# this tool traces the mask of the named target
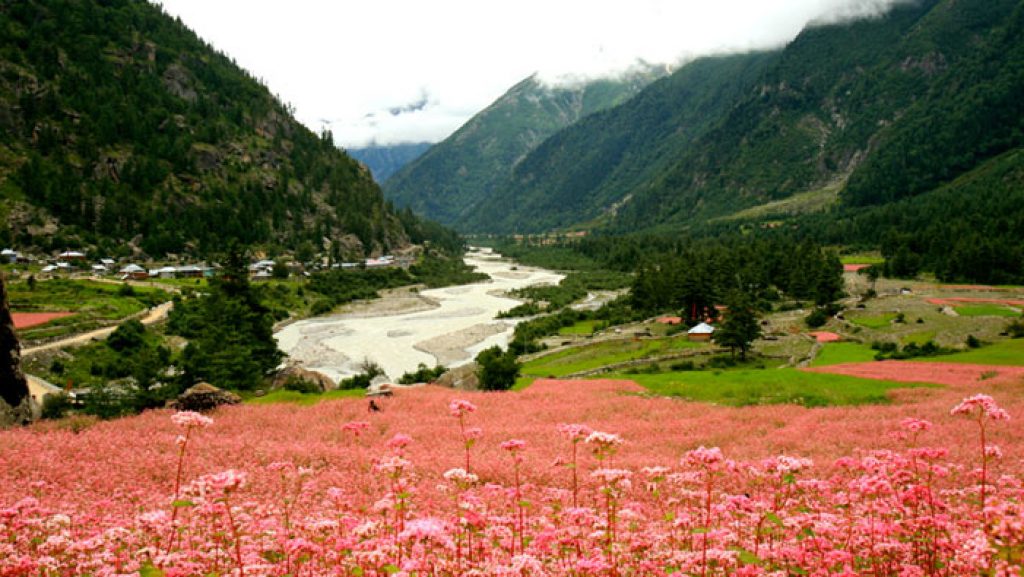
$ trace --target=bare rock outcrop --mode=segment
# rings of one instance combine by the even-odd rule
[[[449,370],[440,376],[434,384],[441,386],[462,390],[479,390],[479,380],[476,373],[478,368],[477,363],[473,362]]]
[[[191,387],[178,396],[177,400],[172,403],[172,407],[182,411],[208,412],[222,405],[231,405],[241,403],[241,398],[233,392],[223,390],[205,382],[201,382]]]
[[[278,372],[271,381],[271,389],[277,389],[284,388],[286,383],[291,379],[305,381],[316,385],[321,392],[323,392],[335,389],[337,386],[329,377],[319,372],[305,369],[298,366],[293,365],[285,368]]]
[[[20,362],[20,345],[14,329],[13,319],[8,306],[6,280],[0,274],[0,428],[29,423],[33,415],[27,380],[21,369]]]

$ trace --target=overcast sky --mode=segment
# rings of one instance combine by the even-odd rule
[[[793,38],[807,22],[877,15],[895,0],[500,0],[162,0],[157,3],[269,86],[270,90],[295,107],[297,118],[315,131],[330,127],[339,146],[350,146],[441,140],[520,80],[535,72],[550,80],[608,75],[628,68],[640,59],[653,63],[676,63],[701,54],[777,46]]]

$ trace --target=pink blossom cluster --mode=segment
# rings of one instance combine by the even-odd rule
[[[81,432],[41,428],[0,433],[0,575],[204,575],[529,576],[806,575],[1020,575],[1024,510],[1020,431],[989,422],[989,432],[1005,449],[979,451],[977,421],[948,413],[964,391],[927,391],[918,402],[857,409],[726,409],[621,395],[624,385],[576,383],[574,389],[528,390],[522,394],[480,395],[474,415],[480,430],[474,469],[457,468],[463,458],[463,436],[446,412],[445,391],[432,388],[398,394],[361,440],[342,428],[362,411],[361,402],[339,401],[308,407],[235,407],[217,413],[217,425],[190,440],[187,454],[174,444],[174,426],[163,411],[96,425]],[[567,417],[605,431],[589,446],[615,448],[614,465],[604,450],[570,458],[578,442],[595,430],[585,424],[572,431],[557,425]],[[814,438],[810,430],[829,431],[839,422],[859,444],[844,449],[837,437]],[[914,439],[890,437],[908,412],[929,417],[930,426],[904,424]],[[1020,412],[1020,399],[1005,391],[1010,405],[975,403],[989,414]],[[713,443],[715,430],[746,433],[724,444]],[[789,442],[779,416],[804,427]],[[179,493],[174,486],[177,471],[188,480]],[[661,436],[646,428],[657,421]]]

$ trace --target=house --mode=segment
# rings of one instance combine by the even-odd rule
[[[0,251],[0,261],[7,262],[12,264],[17,262],[20,255],[12,249],[7,248]]]
[[[205,272],[204,268],[194,265],[185,265],[177,268],[177,274],[178,278],[202,278],[205,276]]]
[[[77,251],[66,251],[59,254],[59,259],[63,261],[81,261],[86,259],[86,255],[84,253]]]
[[[252,275],[252,280],[257,281],[266,281],[271,279],[273,274],[268,270],[263,269],[258,271]]]
[[[708,341],[710,340],[715,329],[709,324],[703,322],[696,325],[688,330],[688,339],[691,341]]]
[[[106,274],[108,271],[107,267],[103,264],[94,264],[90,267],[93,273],[99,275]]]
[[[50,264],[52,265],[47,265],[42,268],[41,271],[43,273],[50,273],[57,272],[59,268],[55,265]]]
[[[176,278],[177,274],[177,269],[172,266],[165,266],[158,269],[152,270],[150,272],[150,277],[157,278],[168,279],[172,279]]]
[[[116,264],[115,260],[108,258],[102,258],[99,260],[100,264],[104,265],[108,270],[115,266]]]
[[[673,325],[678,325],[682,323],[683,319],[677,316],[664,316],[656,319],[656,322],[660,324]]]
[[[133,280],[144,280],[149,278],[149,274],[145,269],[138,265],[134,264],[128,264],[120,270],[122,280],[132,279]]]

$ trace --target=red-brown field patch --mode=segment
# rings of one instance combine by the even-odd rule
[[[934,383],[952,386],[974,386],[1024,382],[1024,367],[952,363],[927,363],[908,361],[889,360],[880,362],[849,363],[803,369],[814,372],[840,374],[864,378],[887,380],[902,382],[917,382]]]
[[[814,331],[807,333],[816,339],[816,341],[820,343],[836,342],[841,340],[841,336],[836,333],[828,331]]]
[[[15,329],[23,329],[44,324],[52,320],[73,315],[73,312],[34,312],[30,313],[20,312],[11,313],[13,320]]]
[[[857,272],[863,269],[868,268],[873,265],[867,264],[844,264],[843,267],[844,272]]]
[[[943,297],[941,298],[931,298],[927,299],[928,303],[940,306],[955,306],[959,304],[991,304],[1011,306],[1024,306],[1024,300],[1020,299],[1004,299],[992,298],[970,297]]]

